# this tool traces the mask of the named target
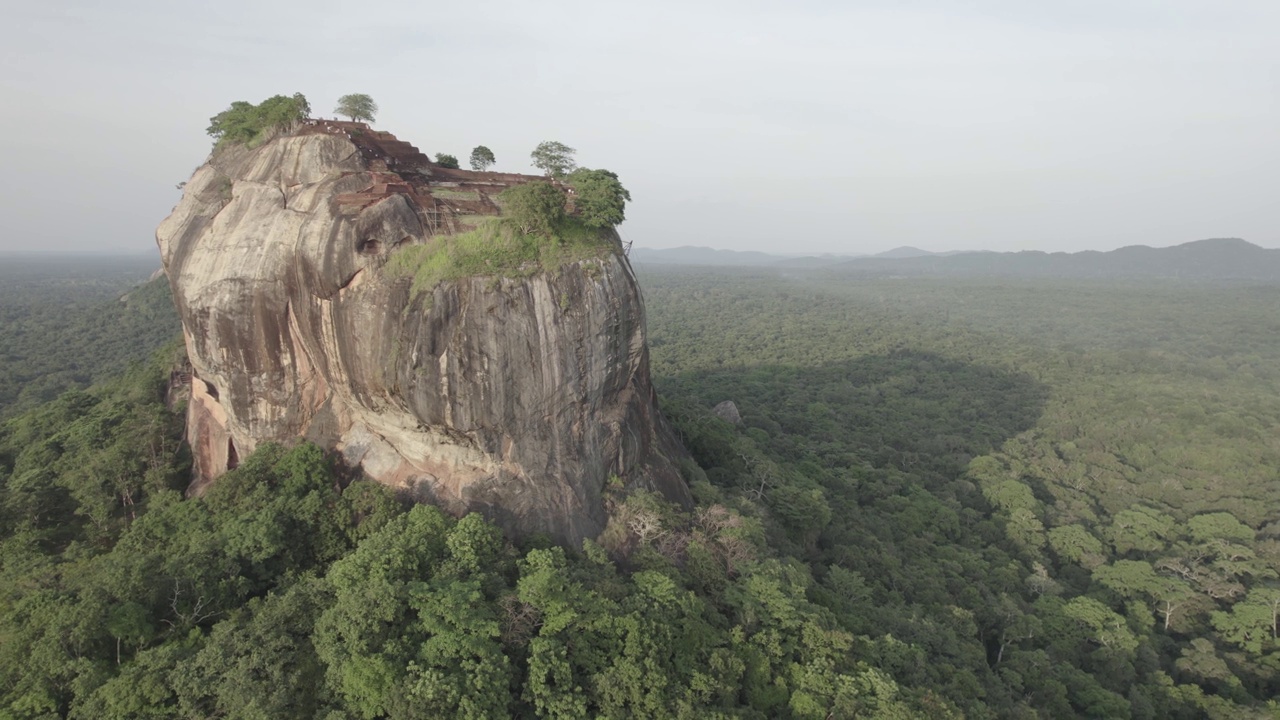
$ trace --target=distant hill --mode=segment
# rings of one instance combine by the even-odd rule
[[[788,259],[782,256],[752,251],[721,250],[705,247],[684,246],[676,248],[658,249],[633,247],[628,255],[632,262],[685,265],[736,266],[768,266]]]
[[[773,263],[773,267],[784,268],[825,268],[865,256],[855,255],[839,255],[823,254],[825,255],[794,257],[780,257]]]
[[[1009,253],[982,252],[895,258],[875,257],[850,260],[832,268],[836,272],[864,275],[930,276],[992,276],[1066,278],[1161,278],[1206,281],[1243,281],[1280,283],[1280,249],[1265,249],[1239,238],[1201,240],[1166,248],[1131,246],[1108,252],[1047,253],[1036,251]]]
[[[818,268],[866,257],[894,259],[904,259],[920,257],[941,257],[958,254],[956,251],[936,253],[909,246],[904,246],[873,255],[854,253],[837,254],[829,253],[805,256],[781,255],[752,251],[722,250],[696,246],[683,246],[669,249],[633,248],[629,256],[632,262],[660,264],[717,266],[727,267],[740,266],[747,267]]]
[[[871,276],[911,276],[968,277],[992,276],[1042,278],[1161,278],[1200,281],[1228,281],[1280,283],[1280,249],[1266,249],[1237,238],[1201,240],[1165,248],[1134,245],[1107,252],[1087,251],[1073,253],[964,251],[935,253],[906,245],[871,256],[832,255],[792,257],[752,251],[737,251],[688,246],[669,249],[632,248],[630,259],[636,263],[732,267],[769,267],[788,270],[825,269],[838,273]]]
[[[902,246],[891,250],[876,254],[872,257],[894,259],[903,259],[936,255],[934,253],[910,246]]]

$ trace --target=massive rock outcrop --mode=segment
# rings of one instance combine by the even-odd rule
[[[472,225],[477,217],[497,213],[496,192],[530,177],[452,170],[430,163],[416,148],[356,123],[313,122],[298,133],[277,138],[256,149],[232,148],[217,152],[187,183],[181,201],[156,234],[182,321],[193,374],[187,431],[197,466],[191,491],[198,492],[262,442],[307,439],[333,449],[372,478],[456,512],[479,509],[516,534],[543,532],[568,543],[599,533],[606,519],[600,494],[610,475],[687,503],[688,493],[673,463],[684,453],[659,414],[649,376],[643,304],[635,278],[619,244],[611,249],[524,277],[478,276],[443,282],[428,292],[412,292],[409,278],[395,278],[384,266],[400,246],[435,242]]]

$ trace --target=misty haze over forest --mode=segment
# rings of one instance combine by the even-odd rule
[[[346,3],[228,0],[213,15],[195,6],[127,0],[110,4],[75,0],[12,6],[1,29],[0,86],[16,110],[0,118],[0,146],[9,167],[0,183],[6,211],[0,219],[0,250],[142,250],[208,146],[203,128],[230,98],[252,100],[300,90],[326,115],[339,96],[357,89],[380,100],[379,125],[424,149],[462,156],[474,145],[492,146],[500,171],[524,172],[533,146],[550,137],[580,149],[582,164],[615,170],[637,198],[621,232],[642,248],[694,245],[768,252],[871,254],[906,245],[931,250],[1110,250],[1136,244],[1167,246],[1204,238],[1239,237],[1264,247],[1280,247],[1273,189],[1280,185],[1280,101],[1273,69],[1280,64],[1280,6],[1270,0],[1032,3],[1005,0],[830,3],[653,2],[642,5],[494,2],[442,5],[389,0],[357,13]],[[407,68],[432,68],[429,77],[405,87]]]

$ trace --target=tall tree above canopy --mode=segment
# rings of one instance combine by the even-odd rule
[[[492,150],[486,146],[480,145],[473,149],[470,156],[470,165],[473,170],[480,171],[485,171],[495,163],[496,159]]]
[[[374,122],[378,107],[375,101],[367,94],[357,93],[345,95],[339,98],[335,113],[349,118],[353,121],[365,121],[370,123]]]
[[[544,141],[538,145],[531,154],[534,167],[543,170],[547,176],[558,178],[562,177],[573,171],[577,167],[573,157],[577,150],[562,143],[555,141]]]

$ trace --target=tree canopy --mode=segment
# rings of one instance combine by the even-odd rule
[[[459,169],[459,162],[456,156],[443,153],[437,153],[435,157],[437,164],[445,168],[454,169]]]
[[[555,141],[546,141],[539,144],[531,154],[532,164],[537,168],[543,170],[548,177],[560,178],[573,171],[576,167],[576,163],[573,158],[576,150],[562,143]]]
[[[285,128],[308,117],[311,110],[309,102],[300,92],[290,97],[279,95],[273,96],[256,105],[245,101],[234,101],[229,108],[211,118],[207,133],[215,139],[215,144],[232,143],[254,144],[274,132]]]
[[[176,337],[181,331],[167,278],[161,277],[141,285],[155,269],[155,257],[53,256],[48,258],[11,256],[0,262],[0,334],[5,351],[0,353],[0,420],[53,399],[70,389],[82,389],[94,382],[117,376],[134,363],[145,361],[155,349]]]
[[[548,238],[554,236],[556,228],[563,218],[566,199],[564,192],[549,182],[537,181],[514,186],[502,192],[500,197],[503,207],[503,214],[525,234],[538,234]]]
[[[496,161],[494,154],[488,147],[481,145],[476,147],[471,151],[470,158],[470,165],[473,170],[478,171],[484,171],[489,169]]]
[[[812,597],[868,643],[867,656],[900,684],[930,688],[958,704],[968,717],[1262,718],[1274,714],[1280,686],[1280,602],[1271,594],[1279,579],[1280,459],[1262,439],[1280,427],[1280,346],[1271,330],[1280,288],[1141,283],[1137,287],[1086,282],[861,277],[840,266],[780,276],[776,271],[676,268],[636,265],[645,292],[655,382],[687,445],[714,486],[758,497],[781,527],[771,541],[806,561],[820,579]],[[710,415],[709,408],[728,397],[739,406],[743,425],[735,428]]]
[[[616,174],[607,170],[579,168],[567,176],[566,182],[574,193],[573,201],[576,213],[583,223],[591,227],[611,227],[621,224],[625,219],[625,203],[631,200],[630,194],[621,184]]]
[[[364,121],[370,123],[374,122],[378,107],[375,101],[367,94],[357,93],[340,96],[334,112],[338,115],[347,117],[354,121]]]

